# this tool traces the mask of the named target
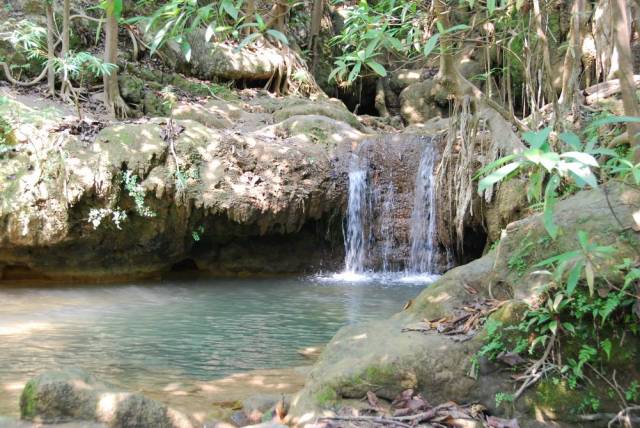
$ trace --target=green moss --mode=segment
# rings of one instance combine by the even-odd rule
[[[564,415],[575,414],[576,409],[580,406],[584,395],[584,391],[572,390],[567,386],[566,382],[549,380],[543,380],[536,386],[534,396],[532,402],[532,410],[539,409],[545,414],[549,414]]]
[[[37,399],[36,386],[35,382],[31,379],[25,386],[21,395],[20,400],[20,404],[21,418],[26,419],[32,419],[36,416],[37,406]]]
[[[332,388],[328,386],[326,386],[315,395],[315,400],[320,406],[324,407],[334,403],[338,400],[338,395],[336,391]]]

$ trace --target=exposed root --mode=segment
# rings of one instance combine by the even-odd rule
[[[8,64],[4,62],[0,62],[0,66],[1,66],[8,81],[12,84],[17,86],[26,87],[33,86],[37,84],[43,80],[47,74],[49,66],[45,66],[41,72],[37,77],[30,81],[25,82],[17,80],[12,76],[11,71]]]

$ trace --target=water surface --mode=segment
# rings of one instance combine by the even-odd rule
[[[123,390],[152,391],[172,382],[218,379],[235,373],[258,369],[288,367],[306,363],[296,352],[300,348],[327,342],[341,326],[374,318],[384,318],[400,310],[405,302],[416,295],[425,285],[424,279],[399,281],[377,280],[340,281],[318,277],[301,279],[266,279],[184,280],[138,285],[34,288],[26,287],[0,289],[0,414],[16,414],[18,396],[23,383],[40,372],[69,366],[80,367]]]

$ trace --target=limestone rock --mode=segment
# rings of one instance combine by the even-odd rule
[[[630,256],[634,254],[632,246],[639,243],[639,232],[631,232],[634,208],[640,204],[640,191],[620,184],[610,184],[594,190],[584,191],[559,202],[554,209],[554,219],[563,232],[554,242],[547,241],[541,213],[509,224],[497,250],[477,260],[449,271],[415,298],[406,310],[389,319],[345,327],[333,338],[312,371],[302,392],[292,400],[291,414],[301,423],[319,411],[345,399],[364,397],[367,391],[374,389],[379,397],[392,399],[405,388],[417,389],[432,404],[446,401],[467,402],[477,401],[495,412],[495,392],[509,390],[511,383],[507,373],[483,370],[477,381],[466,376],[471,366],[471,358],[483,344],[483,332],[464,342],[453,341],[449,337],[435,333],[401,332],[402,328],[425,319],[437,319],[480,297],[496,297],[513,300],[493,316],[508,324],[517,322],[526,303],[534,301],[546,284],[535,275],[513,272],[508,268],[509,258],[523,248],[534,248],[530,252],[519,254],[530,264],[575,248],[578,230],[587,231],[592,239],[602,245],[614,245]],[[470,286],[478,293],[474,296],[464,290]],[[618,219],[627,233],[621,234]],[[528,246],[527,242],[536,242],[536,246]]]
[[[62,135],[57,149],[51,144],[61,136],[50,132],[63,118],[45,115],[16,101],[0,108],[25,112],[16,132],[19,137],[15,155],[0,158],[0,220],[4,226],[0,231],[0,280],[36,279],[117,280],[154,275],[185,265],[221,275],[254,272],[300,272],[324,264],[325,268],[342,262],[342,240],[337,223],[346,201],[346,174],[351,148],[365,136],[347,122],[358,120],[337,102],[314,102],[297,98],[283,99],[261,94],[243,101],[212,100],[205,104],[181,104],[176,107],[173,132],[168,128],[168,119],[158,118],[136,123],[119,123],[100,130],[94,138],[84,140],[72,135]],[[273,111],[282,115],[282,120],[274,125]],[[167,132],[173,133],[173,150],[170,143]],[[327,113],[322,115],[303,114],[312,111]],[[124,216],[114,223],[114,216]],[[339,231],[328,235],[326,230]]]
[[[189,428],[193,426],[188,418],[158,402],[138,394],[110,391],[108,387],[98,382],[90,375],[78,369],[69,369],[59,372],[46,372],[31,380],[26,384],[20,399],[21,419],[47,423],[55,423],[75,421],[99,422],[111,427],[136,426],[142,427],[151,426],[165,428]]]

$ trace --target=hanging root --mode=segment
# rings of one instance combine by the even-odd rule
[[[310,72],[305,62],[296,51],[285,45],[277,48],[282,52],[282,60],[276,70],[267,83],[266,88],[270,89],[278,95],[284,95],[297,94],[306,96],[322,94],[323,93],[312,74]]]
[[[437,192],[441,197],[438,202],[438,233],[441,243],[449,248],[456,247],[461,256],[465,227],[471,224],[483,224],[482,212],[474,212],[474,208],[480,206],[482,202],[489,203],[493,200],[495,189],[491,188],[485,191],[480,200],[477,194],[474,176],[478,169],[495,161],[501,157],[522,150],[524,146],[513,130],[513,124],[506,120],[501,112],[496,111],[492,105],[484,103],[484,99],[469,94],[456,98],[446,138],[447,142],[436,174]]]

